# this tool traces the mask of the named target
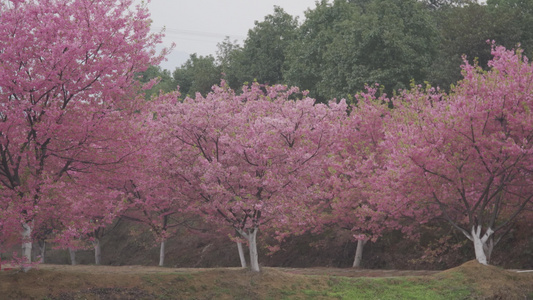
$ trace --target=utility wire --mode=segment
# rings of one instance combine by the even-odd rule
[[[220,40],[226,37],[230,37],[232,39],[244,40],[246,37],[241,35],[225,34],[209,32],[204,31],[192,30],[179,29],[166,27],[152,27],[152,30],[159,32],[162,30],[164,30],[165,35],[171,35],[179,37],[180,36],[191,36],[197,38],[215,39]],[[185,39],[190,39],[189,37]]]

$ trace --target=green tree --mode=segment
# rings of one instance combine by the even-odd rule
[[[492,14],[499,14],[513,21],[514,26],[514,30],[519,36],[519,41],[526,57],[533,57],[533,1],[529,0],[487,0],[487,5]]]
[[[355,56],[354,66],[351,70],[350,85],[357,89],[361,89],[363,84],[376,82],[385,85],[385,90],[389,92],[395,90],[408,88],[411,80],[421,82],[425,80],[429,72],[429,68],[436,54],[436,43],[437,30],[428,12],[421,3],[415,0],[396,1],[392,0],[375,0],[368,3],[364,9],[365,13],[358,19],[359,32],[352,35],[354,41],[358,46]],[[332,47],[332,51],[339,48]]]
[[[237,65],[228,69],[227,77],[232,78],[231,86],[240,85],[244,82],[248,82],[256,80],[261,83],[274,84],[283,83],[283,66],[285,62],[286,53],[289,46],[296,37],[298,25],[298,20],[279,7],[275,7],[273,14],[267,15],[262,22],[255,21],[255,27],[249,31],[241,51],[233,52],[230,57],[234,60],[230,62]]]
[[[358,7],[345,1],[335,1],[330,5],[328,1],[322,0],[315,8],[306,12],[306,18],[302,25],[299,27],[297,39],[291,45],[288,51],[284,77],[287,83],[310,91],[310,96],[321,101],[325,100],[330,96],[323,90],[322,85],[335,80],[339,81],[343,84],[343,78],[327,78],[324,73],[326,68],[337,67],[335,66],[327,66],[324,61],[328,49],[333,42],[336,35],[340,35],[348,28],[352,27],[360,13]]]
[[[385,85],[387,92],[408,87],[411,80],[422,82],[427,77],[431,63],[436,53],[436,42],[437,31],[427,9],[420,3],[414,0],[401,1],[387,0],[371,0],[357,1],[335,0],[332,4],[325,1],[318,3],[316,8],[307,12],[305,21],[300,28],[298,40],[291,47],[287,61],[287,70],[284,75],[288,83],[311,91],[311,95],[321,101],[333,98],[347,97],[363,89],[364,85],[376,82]]]
[[[422,4],[423,3],[429,8],[433,10],[436,10],[448,7],[465,5],[469,3],[475,2],[477,0],[422,0]]]
[[[222,42],[217,44],[217,53],[216,62],[219,67],[224,78],[229,85],[234,89],[238,89],[240,85],[242,85],[243,81],[241,81],[243,71],[240,70],[246,67],[241,64],[242,48],[236,40],[232,41],[227,36]]]
[[[205,56],[199,56],[195,53],[190,55],[190,57],[180,68],[176,68],[173,74],[174,81],[179,85],[182,95],[190,95],[194,97],[194,93],[198,92],[204,95],[210,92],[212,86],[219,83],[222,76],[220,68],[215,62],[215,58],[211,55]]]
[[[159,79],[158,83],[154,85],[151,89],[145,91],[145,95],[146,99],[150,99],[154,95],[159,95],[160,92],[165,93],[176,90],[177,88],[177,84],[169,70],[163,69],[159,66],[149,66],[145,71],[140,73],[141,78],[140,79],[141,83],[146,83],[155,78]]]
[[[434,62],[434,66],[428,80],[434,85],[447,89],[461,78],[462,55],[466,55],[471,64],[476,59],[481,67],[486,68],[488,62],[492,57],[487,41],[493,41],[508,48],[515,48],[519,42],[525,50],[526,54],[530,51],[533,38],[530,28],[533,24],[533,18],[531,18],[532,4],[523,4],[522,9],[510,3],[522,1],[506,0],[489,0],[487,6],[473,2],[464,5],[446,6],[434,12],[435,21],[439,29],[439,54]],[[530,21],[526,21],[529,15]],[[529,5],[529,14],[527,13]]]

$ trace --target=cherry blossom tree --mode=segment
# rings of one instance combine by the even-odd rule
[[[91,176],[90,180],[79,180],[72,185],[76,185],[78,194],[67,196],[67,215],[60,218],[63,222],[65,230],[58,232],[56,240],[59,244],[66,245],[73,249],[72,241],[75,245],[82,241],[89,242],[94,250],[95,264],[100,266],[101,262],[101,246],[100,241],[108,231],[108,227],[119,217],[126,207],[125,199],[126,199],[125,193],[117,188],[119,182],[109,178],[95,178]],[[121,173],[117,172],[111,172],[115,177]],[[85,183],[90,184],[90,186],[79,186]]]
[[[323,182],[326,189],[331,189],[333,197],[323,215],[322,221],[351,231],[353,237],[357,242],[356,254],[354,258],[353,267],[360,267],[364,245],[370,240],[374,241],[386,230],[392,225],[387,222],[387,214],[383,211],[379,211],[372,188],[372,184],[379,172],[377,170],[382,166],[387,150],[381,147],[384,136],[384,123],[389,115],[389,110],[386,95],[376,97],[378,85],[371,87],[367,87],[367,91],[355,95],[356,104],[350,107],[350,113],[341,123],[337,134],[335,150],[329,158],[330,162],[325,164],[328,175]]]
[[[405,93],[394,102],[397,111],[388,126],[387,145],[392,151],[387,166],[387,176],[382,176],[382,184],[389,187],[390,203],[402,207],[404,213],[423,220],[431,216],[444,218],[473,242],[476,259],[483,264],[488,264],[493,248],[527,208],[531,206],[533,194],[532,176],[533,158],[533,117],[531,110],[533,103],[533,67],[519,50],[511,51],[492,45],[493,59],[489,64],[492,70],[485,72],[475,65],[471,65],[465,60],[463,71],[464,78],[448,96],[433,90],[424,91],[420,88]]]
[[[176,176],[176,169],[184,169],[186,159],[177,160],[175,156],[181,152],[176,148],[171,149],[167,145],[169,141],[166,135],[166,129],[159,133],[158,118],[153,116],[153,111],[149,109],[149,102],[142,113],[136,118],[132,118],[132,126],[140,138],[139,143],[143,145],[133,156],[135,163],[125,166],[127,170],[121,190],[126,194],[127,203],[124,211],[121,215],[122,218],[146,225],[160,245],[160,254],[159,265],[164,266],[166,241],[175,234],[176,228],[185,223],[190,216],[189,207],[190,193],[187,188],[187,182],[183,181],[183,177]],[[160,95],[158,101],[164,102],[173,101],[180,96],[179,92],[173,92],[164,95]]]
[[[125,219],[143,224],[147,226],[160,246],[159,266],[164,266],[165,256],[165,248],[167,240],[174,235],[173,230],[183,222],[183,216],[181,213],[182,209],[179,196],[179,186],[166,180],[162,180],[149,184],[135,180],[131,180],[130,182],[126,182],[124,187],[128,195],[128,207],[121,217]],[[159,176],[158,173],[153,176]],[[168,182],[168,184],[163,183]]]
[[[132,0],[119,1],[107,0],[35,0],[21,1],[11,0],[0,2],[0,94],[2,109],[0,116],[0,201],[2,206],[7,208],[22,226],[23,257],[30,262],[32,230],[35,222],[62,203],[56,203],[54,195],[59,188],[66,191],[81,187],[72,184],[74,180],[92,172],[100,172],[99,167],[119,163],[125,154],[119,152],[123,126],[116,127],[135,106],[136,72],[144,70],[148,65],[157,63],[162,56],[155,56],[155,44],[160,42],[161,34],[149,34],[149,14],[145,5],[131,9]],[[12,231],[19,231],[18,227],[8,229]]]
[[[391,113],[391,100],[383,93],[379,84],[367,86],[366,90],[355,95],[355,104],[350,107],[348,116],[342,120],[338,128],[334,150],[328,157],[323,157],[324,177],[321,184],[323,189],[330,191],[331,197],[326,206],[317,211],[323,224],[351,231],[351,235],[357,244],[352,267],[360,267],[364,247],[368,241],[375,241],[386,232],[399,229],[411,236],[415,230],[416,224],[406,222],[397,214],[395,205],[390,205],[382,191],[383,182],[379,179],[384,171],[390,150],[384,145],[384,140]]]
[[[242,94],[237,95],[223,83],[217,87],[206,97],[197,94],[195,99],[188,98],[182,103],[167,103],[159,107],[160,126],[168,133],[169,147],[174,150],[176,159],[186,161],[173,171],[190,186],[191,198],[196,198],[196,207],[210,221],[227,223],[249,243],[251,270],[259,271],[257,244],[257,235],[259,228],[278,228],[272,233],[279,239],[303,229],[313,219],[312,208],[322,196],[313,176],[320,168],[315,167],[322,163],[320,157],[326,154],[334,138],[335,123],[346,110],[346,105],[331,103],[331,107],[321,104],[315,105],[313,99],[307,98],[296,101],[288,100],[299,91],[282,86],[265,87],[258,84],[243,88]]]

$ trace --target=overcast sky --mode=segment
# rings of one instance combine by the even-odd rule
[[[216,45],[224,40],[225,36],[229,36],[233,40],[238,40],[242,46],[242,41],[246,38],[248,30],[254,27],[254,21],[263,21],[265,16],[274,12],[274,6],[280,6],[288,13],[294,16],[299,16],[299,22],[303,22],[305,10],[316,7],[315,0],[191,0],[153,0],[148,5],[153,20],[152,31],[159,31],[164,27],[166,27],[164,44],[169,45],[174,41],[176,46],[172,54],[168,56],[168,61],[162,63],[162,67],[170,70],[174,70],[187,60],[190,54],[195,53],[205,56],[211,54],[216,55]]]

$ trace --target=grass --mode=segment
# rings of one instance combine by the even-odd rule
[[[527,299],[533,295],[533,274],[527,273],[519,274],[489,266],[482,266],[472,261],[459,267],[432,275],[422,276],[390,277],[375,278],[338,276],[332,271],[319,275],[298,274],[274,268],[264,268],[260,274],[236,268],[226,268],[187,270],[161,268],[157,270],[139,268],[131,270],[118,267],[63,267],[43,268],[25,273],[14,271],[0,272],[0,299],[48,299],[52,300],[79,299],[488,299]],[[342,274],[348,274],[345,269]]]
[[[335,299],[434,299],[470,299],[468,298],[476,295],[473,289],[463,283],[464,281],[453,279],[438,280],[425,278],[411,277],[405,277],[403,278],[344,278],[334,285],[327,292],[326,296]]]

